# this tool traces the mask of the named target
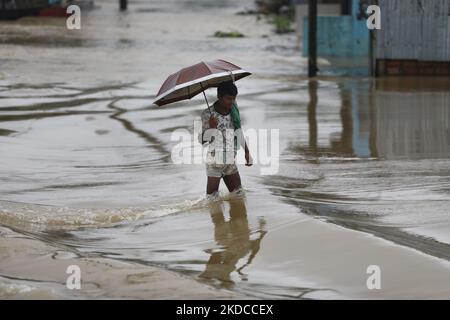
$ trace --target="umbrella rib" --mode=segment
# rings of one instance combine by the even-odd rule
[[[201,86],[204,97],[207,104],[208,109],[211,115],[212,115],[212,114],[207,98],[204,90],[203,87],[202,83],[200,81],[200,86]]]
[[[203,61],[202,60],[202,64],[206,66],[206,67],[209,71],[212,75],[213,73],[213,72],[208,65],[208,64]]]

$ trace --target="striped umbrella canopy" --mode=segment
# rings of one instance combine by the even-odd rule
[[[202,62],[182,69],[168,77],[161,87],[157,95],[156,99],[153,103],[160,106],[192,98],[202,92],[203,93],[209,109],[209,105],[204,90],[213,87],[217,87],[220,83],[228,81],[237,81],[252,74],[244,70],[238,66],[221,59],[208,62]]]

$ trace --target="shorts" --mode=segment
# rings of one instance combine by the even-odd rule
[[[236,165],[237,164],[207,164],[206,167],[206,172],[208,177],[215,177],[220,178],[238,173],[238,169]]]

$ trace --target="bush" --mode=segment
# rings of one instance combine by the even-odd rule
[[[241,38],[245,36],[241,33],[237,31],[225,32],[220,31],[216,31],[214,35],[215,37],[224,38]]]
[[[292,32],[294,31],[291,27],[291,22],[289,18],[289,17],[283,15],[279,15],[274,18],[274,23],[276,28],[276,32],[280,34]]]

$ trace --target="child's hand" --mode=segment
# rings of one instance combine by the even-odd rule
[[[251,167],[253,164],[253,160],[249,152],[248,151],[245,153],[246,165],[247,167]]]
[[[210,128],[214,128],[217,129],[218,123],[216,119],[214,118],[216,117],[211,116],[209,120],[209,122]]]

